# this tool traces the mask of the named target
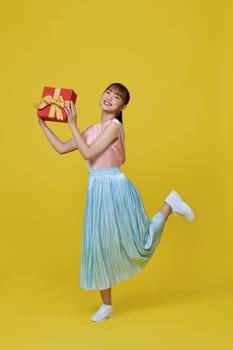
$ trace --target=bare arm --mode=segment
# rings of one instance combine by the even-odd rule
[[[98,137],[89,145],[86,142],[82,136],[78,127],[76,123],[76,113],[75,106],[71,104],[71,108],[67,109],[69,127],[70,127],[76,147],[82,155],[84,159],[89,160],[96,157],[100,154],[111,144],[118,138],[118,126],[114,123],[110,123]]]
[[[40,118],[37,119],[39,119],[39,123],[45,135],[50,143],[53,147],[59,154],[63,154],[76,150],[77,148],[75,141],[73,138],[65,142],[62,142],[51,130],[44,121]]]

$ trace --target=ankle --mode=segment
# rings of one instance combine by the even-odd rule
[[[168,218],[172,213],[172,209],[170,205],[168,203],[164,202],[164,204],[162,208],[161,207],[160,212],[164,217],[166,221]]]

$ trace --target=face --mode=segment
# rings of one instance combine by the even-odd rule
[[[124,102],[124,98],[122,93],[119,89],[119,88],[112,86],[105,91],[101,97],[100,102],[101,107],[104,112],[106,112],[117,115],[125,106]]]

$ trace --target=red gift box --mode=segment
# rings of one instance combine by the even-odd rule
[[[38,115],[41,119],[49,121],[66,122],[68,121],[67,115],[64,107],[69,106],[72,101],[75,105],[77,94],[71,89],[58,88],[48,87],[44,87],[41,100],[37,107],[38,111]]]

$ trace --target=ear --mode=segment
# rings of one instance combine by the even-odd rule
[[[122,108],[122,110],[126,109],[127,105],[125,103]]]

